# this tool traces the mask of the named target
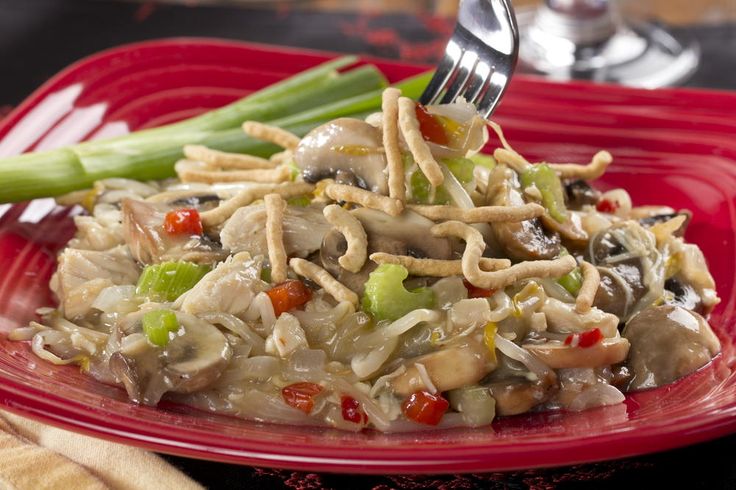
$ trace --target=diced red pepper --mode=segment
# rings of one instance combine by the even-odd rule
[[[312,292],[310,288],[305,285],[302,281],[296,280],[289,280],[275,286],[266,293],[269,297],[273,305],[275,316],[279,317],[281,313],[285,312],[302,305],[309,301],[312,296]]]
[[[492,289],[487,289],[479,288],[473,285],[466,280],[463,280],[464,285],[468,292],[468,298],[487,298],[493,295],[496,291]]]
[[[345,395],[341,396],[341,402],[342,416],[344,420],[359,424],[365,424],[368,420],[366,415],[361,408],[360,403],[352,397]]]
[[[446,145],[449,143],[449,139],[445,130],[445,129],[437,117],[428,112],[424,106],[420,104],[416,104],[415,112],[423,138],[428,141],[441,145]]]
[[[596,344],[603,339],[603,335],[599,328],[594,328],[594,329],[577,334],[572,334],[567,336],[564,342],[564,345],[573,345],[577,336],[577,341],[576,346],[585,348],[590,347]]]
[[[164,229],[167,233],[175,235],[187,234],[188,235],[202,235],[203,229],[199,213],[195,208],[185,208],[168,212],[165,217],[164,222]]]
[[[596,206],[597,211],[604,213],[612,214],[616,212],[619,206],[617,202],[604,199],[598,202]]]
[[[302,411],[307,414],[311,412],[314,406],[314,399],[323,389],[321,385],[309,382],[301,382],[286,386],[282,390],[282,397],[287,404]]]
[[[402,411],[407,418],[421,424],[434,425],[438,424],[449,407],[449,402],[439,394],[432,394],[426,391],[417,391],[408,397],[402,404]]]

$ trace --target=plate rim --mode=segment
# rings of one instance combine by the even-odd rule
[[[638,430],[634,437],[641,441],[646,439],[650,444],[631,445],[612,455],[598,447],[633,439],[630,430],[592,436],[597,456],[581,456],[574,460],[567,458],[555,458],[553,453],[564,452],[572,447],[579,447],[582,438],[555,440],[553,448],[544,449],[545,441],[525,441],[522,448],[508,447],[518,457],[525,452],[534,453],[536,460],[544,453],[548,458],[533,464],[495,464],[482,457],[483,444],[464,447],[463,469],[457,470],[456,461],[443,461],[439,458],[428,461],[426,466],[415,468],[416,462],[407,457],[381,461],[340,457],[339,448],[335,449],[335,456],[318,458],[297,456],[300,446],[295,446],[290,454],[284,455],[284,446],[271,453],[262,450],[255,453],[243,449],[239,452],[223,446],[196,449],[185,443],[172,444],[172,439],[164,440],[150,433],[121,433],[119,429],[100,423],[102,415],[91,413],[85,417],[91,422],[40,415],[32,406],[44,404],[45,392],[17,384],[11,379],[0,385],[0,402],[9,411],[65,429],[111,440],[166,453],[224,462],[306,470],[360,473],[384,473],[387,465],[396,473],[450,473],[480,471],[508,470],[565,465],[622,458],[679,447],[703,441],[736,431],[736,400],[706,420],[694,422],[677,440],[671,438],[665,441],[657,438],[658,432],[667,432],[666,427],[652,427]],[[0,121],[0,134],[4,134],[31,108],[62,81],[81,67],[107,57],[137,49],[182,44],[193,44],[229,47],[246,47],[270,52],[302,54],[330,58],[341,54],[315,50],[204,37],[174,37],[125,44],[109,48],[83,58],[67,66],[41,85]],[[736,103],[736,94],[707,89],[665,89],[676,94],[688,93],[694,96],[725,96]],[[597,87],[603,85],[587,82],[552,82],[534,77],[518,76],[527,82],[559,85]],[[427,66],[377,58],[360,56],[361,61],[390,63],[419,69]],[[55,396],[67,411],[80,407],[91,408],[81,403]],[[630,93],[649,92],[644,89],[606,85],[607,89]],[[387,452],[385,448],[368,448],[367,453]],[[436,448],[432,451],[441,453],[441,449]]]

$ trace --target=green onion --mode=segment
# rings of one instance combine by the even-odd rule
[[[416,309],[434,307],[435,300],[433,291],[428,288],[420,288],[409,291],[405,288],[403,282],[408,276],[408,270],[401,265],[389,264],[381,264],[370,274],[365,286],[362,302],[363,310],[371,314],[376,321],[385,320],[395,320]]]
[[[166,301],[170,302],[176,300],[180,295],[194,287],[205,274],[210,271],[210,267],[183,261],[177,262],[165,262],[145,267],[138,281],[136,295],[146,297],[153,301]]]
[[[166,309],[149,311],[142,316],[142,325],[143,331],[150,342],[155,345],[161,347],[166,346],[170,340],[169,333],[179,331],[180,325],[174,312]]]
[[[87,142],[61,149],[0,159],[0,202],[13,202],[48,196],[54,196],[89,187],[97,180],[113,177],[147,180],[168,178],[174,175],[174,163],[183,157],[182,148],[185,144],[200,144],[223,151],[269,156],[279,150],[277,146],[245,137],[239,126],[246,120],[257,120],[285,128],[300,136],[322,123],[337,117],[350,116],[359,117],[380,109],[381,91],[387,82],[375,67],[367,65],[342,73],[335,71],[354,62],[355,58],[347,57],[324,64],[266,88],[232,104],[185,121],[105,140]],[[431,74],[423,74],[396,84],[407,97],[419,97]]]

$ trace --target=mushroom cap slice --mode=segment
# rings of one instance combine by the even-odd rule
[[[560,237],[555,233],[548,233],[543,227],[539,218],[509,223],[493,223],[491,227],[493,232],[494,245],[509,258],[518,261],[529,260],[552,259],[558,256],[560,252]],[[488,189],[489,204],[499,206],[520,206],[525,204],[524,199],[514,182],[517,178],[514,172],[499,165],[492,171]]]
[[[109,361],[109,368],[119,382],[123,383],[130,399],[135,402],[155,406],[166,392],[189,393],[204,389],[217,379],[230,361],[232,350],[226,338],[221,331],[214,326],[191,315],[177,312],[177,317],[182,327],[163,349],[151,344],[141,332],[135,332],[122,340],[120,350],[112,354]]]
[[[529,381],[522,381],[517,378],[512,380],[493,383],[489,385],[490,392],[496,402],[496,414],[500,416],[508,416],[520,414],[528,412],[534,407],[548,400],[557,390],[557,384],[534,383]]]
[[[217,379],[225,368],[232,355],[232,350],[225,336],[218,328],[208,323],[191,318],[186,321],[184,328],[184,333],[171,340],[164,350],[163,355],[165,371],[172,381],[172,391],[180,393],[189,393],[203,389]]]
[[[398,255],[407,255],[424,258],[445,259],[453,259],[453,243],[451,239],[431,236],[430,230],[434,222],[410,210],[405,210],[399,217],[392,217],[382,212],[368,208],[358,208],[350,211],[361,223],[366,233],[368,244],[367,249],[368,253],[383,252]],[[325,235],[320,252],[320,257],[323,267],[347,287],[361,295],[368,276],[377,266],[371,261],[367,261],[359,273],[349,272],[340,266],[338,258],[346,252],[347,244],[342,234],[335,229]]]
[[[699,314],[674,305],[661,305],[644,309],[627,323],[622,334],[632,345],[626,364],[632,376],[627,387],[629,391],[656,387],[670,383],[697,370],[709,362],[720,350],[720,342],[705,319]]]
[[[296,165],[301,169],[304,180],[308,182],[315,182],[328,177],[335,177],[338,172],[354,176],[357,182],[363,184],[368,190],[382,194],[388,194],[387,175],[383,172],[387,164],[385,156],[382,150],[382,131],[362,120],[349,118],[338,118],[312,130],[301,140],[295,151],[294,158]]]
[[[628,339],[617,337],[619,338],[606,338],[590,347],[571,346],[556,342],[549,342],[542,344],[526,344],[521,346],[536,356],[544,363],[553,369],[572,368],[591,368],[607,366],[622,362],[626,359],[630,345]]]
[[[418,363],[424,366],[433,385],[441,392],[475,384],[496,367],[496,362],[489,354],[489,350],[483,345],[473,339],[469,339],[462,344],[449,347],[406,361],[406,371],[391,381],[394,392],[401,396],[407,396],[416,391],[428,389],[423,380],[416,365]]]

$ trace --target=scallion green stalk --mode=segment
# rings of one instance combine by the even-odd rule
[[[182,147],[187,144],[202,144],[217,150],[268,156],[279,150],[276,146],[248,138],[242,132],[239,126],[244,120],[259,120],[285,128],[301,136],[318,125],[336,117],[361,116],[380,109],[381,92],[386,82],[375,67],[369,65],[339,74],[333,69],[354,62],[351,57],[325,64],[267,88],[230,105],[186,121],[106,140],[87,142],[61,149],[40,153],[31,153],[0,160],[0,202],[13,202],[48,196],[54,196],[89,187],[97,180],[112,177],[146,180],[167,178],[174,175],[174,163],[183,157]],[[429,73],[405,80],[397,85],[407,97],[417,98],[429,80]]]

